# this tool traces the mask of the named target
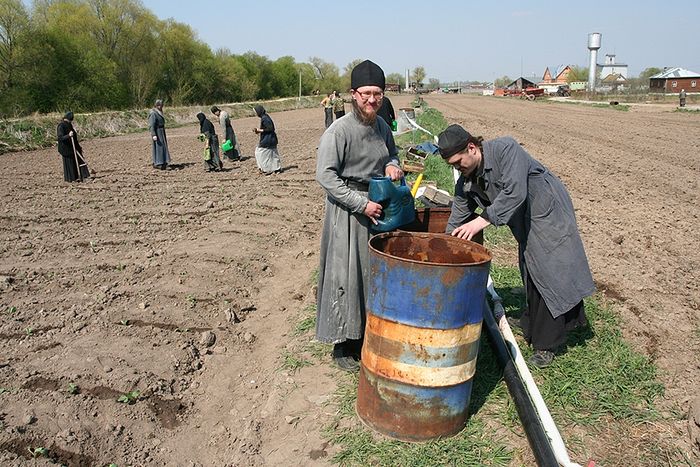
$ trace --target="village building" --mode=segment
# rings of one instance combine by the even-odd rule
[[[551,94],[556,93],[559,86],[569,84],[569,76],[572,70],[570,65],[560,65],[556,67],[547,67],[540,82],[537,83],[537,87],[545,89],[545,93]]]
[[[597,64],[597,71],[601,81],[605,81],[608,76],[612,75],[616,75],[616,78],[609,79],[608,82],[617,80],[621,77],[625,81],[628,76],[628,65],[616,63],[616,55],[612,54],[606,54],[603,65]]]
[[[678,67],[666,68],[661,72],[649,78],[649,91],[652,93],[678,93],[683,89],[688,93],[695,93],[700,92],[700,73],[695,72]]]

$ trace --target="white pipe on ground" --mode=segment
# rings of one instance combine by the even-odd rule
[[[572,462],[569,457],[568,452],[554,421],[546,405],[526,363],[521,353],[511,329],[504,314],[498,320],[498,324],[507,346],[515,363],[516,368],[521,378],[524,383],[537,412],[546,434],[549,438],[556,458],[560,465],[567,467],[581,467],[579,464]]]

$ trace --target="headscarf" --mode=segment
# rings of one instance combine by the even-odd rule
[[[261,105],[255,105],[254,108],[255,112],[258,117],[262,117],[266,112],[263,106]]]
[[[213,114],[217,114],[215,113],[220,112],[220,109],[215,105],[211,107],[211,111]]]
[[[154,106],[157,107],[162,106],[163,104],[163,103],[162,99],[157,99],[155,102]]]
[[[365,60],[354,67],[351,73],[351,88],[355,90],[364,86],[377,86],[384,90],[385,88],[385,76],[383,70],[376,64],[369,60]]]
[[[200,132],[203,133],[205,132],[204,127],[206,119],[206,117],[204,113],[200,112],[196,115],[196,117],[200,123]]]
[[[67,111],[69,112],[66,112],[63,118],[65,119],[63,120],[67,120],[71,122],[74,120],[74,115],[72,111]]]

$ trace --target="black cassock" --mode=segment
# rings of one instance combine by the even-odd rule
[[[90,177],[89,169],[85,164],[82,154],[82,149],[78,141],[77,133],[70,122],[65,120],[58,124],[57,131],[58,151],[61,155],[63,160],[64,180],[68,182],[72,182],[80,179],[78,172],[78,166],[76,163],[76,156],[69,132],[73,131],[73,142],[75,146],[75,151],[77,151],[77,159],[82,166],[80,168],[80,173],[83,179]]]

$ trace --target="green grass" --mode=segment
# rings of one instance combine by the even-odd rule
[[[693,109],[677,107],[674,111],[677,112],[685,113],[689,113],[693,114],[700,113],[700,109]]]
[[[630,107],[629,105],[620,104],[614,105],[606,104],[603,103],[599,104],[592,104],[592,107],[599,108],[607,108],[619,111],[629,111]]]
[[[490,246],[496,246],[500,247],[507,246],[512,246],[517,247],[517,243],[510,230],[507,226],[498,227],[492,226],[488,226],[484,231],[485,242]]]
[[[302,312],[300,319],[296,324],[294,330],[294,335],[298,336],[305,333],[310,330],[315,328],[316,320],[316,304],[311,304],[306,307]]]
[[[310,366],[312,363],[297,352],[291,350],[285,349],[281,357],[281,361],[279,369],[284,370],[291,372],[295,372],[304,367]]]
[[[428,155],[424,162],[425,166],[423,181],[432,181],[436,183],[438,187],[447,191],[451,194],[454,194],[454,181],[452,169],[439,155]],[[416,122],[422,127],[429,131],[433,135],[437,135],[445,129],[448,125],[442,114],[434,109],[428,108],[417,115]],[[396,138],[396,144],[403,149],[399,151],[399,157],[402,161],[406,156],[408,148],[426,141],[434,142],[433,136],[416,129],[415,132],[403,134]],[[407,181],[411,182],[415,181],[417,174],[411,173],[406,176]]]

